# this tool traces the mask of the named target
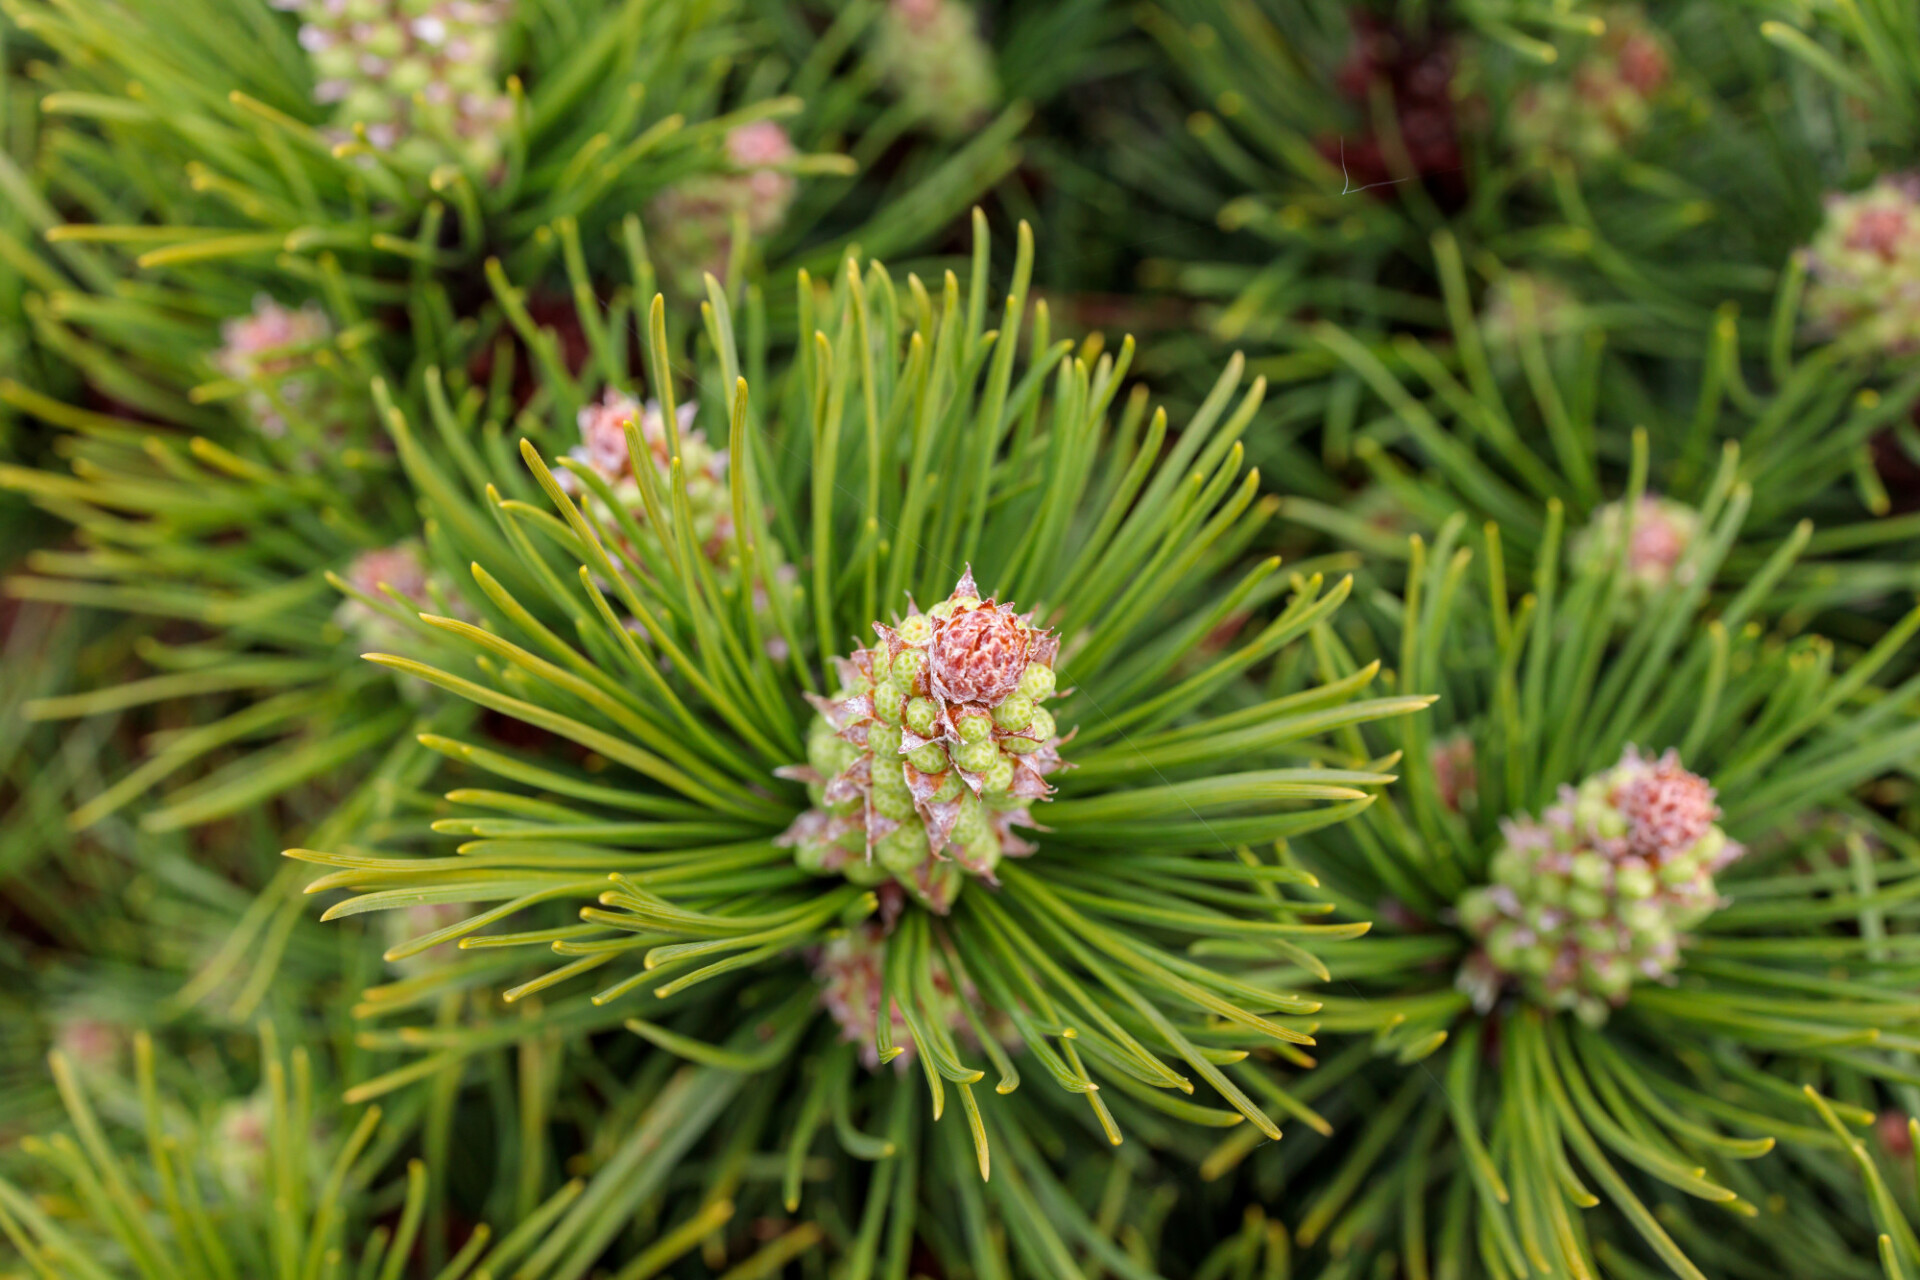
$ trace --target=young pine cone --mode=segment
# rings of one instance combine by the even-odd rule
[[[1468,891],[1459,904],[1460,921],[1482,946],[1462,970],[1461,984],[1483,1008],[1490,1007],[1501,986],[1513,980],[1537,1003],[1572,1011],[1591,1024],[1601,1023],[1639,979],[1666,980],[1679,965],[1682,936],[1721,905],[1712,876],[1744,852],[1716,824],[1720,811],[1709,782],[1683,768],[1674,752],[1649,760],[1629,746],[1618,765],[1561,791],[1560,802],[1538,819],[1525,815],[1503,822],[1503,843],[1489,864],[1490,884]]]
[[[1029,854],[1034,847],[1013,833],[1016,825],[1033,826],[1027,806],[1052,794],[1045,777],[1062,767],[1055,720],[1042,704],[1054,694],[1058,639],[1004,605],[981,599],[969,569],[946,601],[890,627],[874,624],[880,642],[838,662],[842,688],[836,697],[811,699],[819,713],[809,733],[808,763],[780,773],[807,783],[814,805],[783,836],[802,867],[868,884],[896,880],[929,907],[943,913],[950,908],[966,872],[990,880],[1001,856]]]

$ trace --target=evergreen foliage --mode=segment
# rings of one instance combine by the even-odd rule
[[[0,1276],[730,1280],[1424,1280],[1915,1277],[1920,811],[1920,9],[1890,0],[1060,0],[0,0]]]

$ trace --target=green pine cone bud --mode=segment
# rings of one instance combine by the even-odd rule
[[[1920,258],[1920,184],[1911,173],[1881,175],[1871,186],[1848,194],[1830,193],[1825,202],[1825,221],[1814,238],[1798,255],[1808,271],[1805,312],[1814,333],[1844,337],[1880,353],[1902,356],[1920,346],[1920,292],[1913,287]]]
[[[356,51],[348,45],[342,44],[318,50],[312,57],[315,72],[324,79],[344,78],[355,73],[357,59]]]
[[[1021,692],[1016,692],[1005,699],[992,713],[992,720],[995,727],[1010,732],[1018,732],[1026,729],[1034,719],[1035,707],[1033,699]]]
[[[906,705],[902,717],[903,723],[917,734],[923,737],[931,735],[935,730],[938,714],[938,706],[932,699],[924,697],[915,697]]]
[[[1023,672],[1019,682],[1018,691],[1033,701],[1038,702],[1053,695],[1055,688],[1055,673],[1051,665],[1037,662],[1029,665]]]
[[[822,721],[817,721],[810,727],[807,744],[809,765],[824,777],[834,776],[851,764],[857,753],[852,746],[837,735]]]
[[[298,41],[313,62],[316,100],[332,106],[334,114],[328,136],[341,143],[352,138],[355,126],[366,126],[366,139],[376,148],[429,164],[455,158],[489,177],[502,171],[501,129],[512,117],[513,102],[500,78],[498,29],[510,20],[510,0],[291,0],[276,7],[294,8],[302,19]]]
[[[901,825],[875,843],[874,852],[880,863],[895,876],[910,876],[927,857],[929,850],[929,842],[926,830],[920,823],[902,819]]]
[[[981,36],[977,14],[962,0],[897,0],[882,11],[874,53],[875,61],[909,117],[948,137],[957,137],[978,126],[999,98],[992,46]]]
[[[1607,896],[1602,893],[1583,888],[1576,888],[1567,895],[1567,909],[1576,916],[1585,919],[1599,919],[1606,914],[1609,904]]]
[[[1600,854],[1589,851],[1574,855],[1570,871],[1572,880],[1580,889],[1593,890],[1603,888],[1608,881],[1611,870],[1609,862]]]
[[[875,714],[878,719],[889,726],[901,724],[906,698],[906,691],[891,679],[875,686],[871,696]]]
[[[1490,927],[1484,936],[1483,947],[1487,955],[1498,968],[1509,972],[1517,970],[1520,962],[1520,930],[1512,922],[1502,921]]]
[[[1026,807],[1053,792],[1045,777],[1062,766],[1054,716],[1038,703],[1054,692],[1057,639],[1005,606],[981,597],[968,571],[947,600],[890,628],[876,623],[877,643],[841,664],[847,686],[837,699],[814,699],[819,715],[809,730],[808,766],[787,776],[806,777],[815,805],[788,834],[797,856],[809,870],[836,864],[829,855],[808,851],[807,833],[834,819],[856,824],[866,814],[863,851],[840,866],[876,866],[936,911],[948,910],[965,873],[990,877],[1002,856],[1032,851],[1012,828],[1031,824]]]
[[[961,743],[953,752],[955,762],[960,768],[969,772],[986,774],[1001,757],[998,749],[992,741],[972,741]]]
[[[1569,554],[1576,573],[1597,576],[1610,572],[1625,559],[1621,619],[1631,623],[1651,601],[1671,585],[1684,586],[1690,581],[1693,567],[1686,557],[1701,534],[1699,513],[1681,502],[1643,494],[1633,512],[1630,531],[1624,502],[1608,503],[1595,511],[1589,524],[1570,539]]]
[[[1538,819],[1526,815],[1503,823],[1504,843],[1488,862],[1492,883],[1470,890],[1458,904],[1458,921],[1480,944],[1480,955],[1461,971],[1461,987],[1483,1003],[1491,1002],[1500,984],[1484,979],[1488,964],[1539,1003],[1598,1023],[1641,978],[1661,980],[1678,968],[1683,932],[1704,920],[1719,904],[1711,875],[1743,852],[1714,824],[1719,812],[1707,781],[1682,769],[1674,752],[1650,761],[1629,746],[1619,765],[1562,791],[1560,802]]]
[[[913,819],[915,808],[911,793],[903,789],[896,792],[875,790],[871,803],[872,810],[881,816],[896,822],[906,822]]]
[[[1656,891],[1658,886],[1652,873],[1643,866],[1636,865],[1617,868],[1614,882],[1615,890],[1623,899],[1636,900],[1651,897]]]

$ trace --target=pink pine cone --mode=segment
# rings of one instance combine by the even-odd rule
[[[1058,640],[1007,605],[981,599],[969,570],[945,602],[891,626],[875,623],[878,644],[837,661],[841,690],[834,698],[811,698],[819,714],[809,732],[807,764],[784,767],[778,774],[807,784],[814,808],[799,817],[782,837],[804,868],[876,885],[893,880],[939,913],[949,909],[966,873],[991,880],[999,858],[1033,851],[1014,828],[1033,825],[1027,807],[1052,795],[1046,777],[1063,766],[1053,716],[1040,704],[1054,693]]]
[[[1820,338],[1845,338],[1884,354],[1903,355],[1920,348],[1920,172],[1884,176],[1862,191],[1827,196],[1824,224],[1799,255],[1809,275],[1804,309],[1812,332]]]
[[[1625,1003],[1636,981],[1672,981],[1687,933],[1721,905],[1712,874],[1744,852],[1714,824],[1720,813],[1709,782],[1684,768],[1674,750],[1650,760],[1629,745],[1617,765],[1562,791],[1559,800],[1538,818],[1522,814],[1501,821],[1502,843],[1489,862],[1489,883],[1468,891],[1457,904],[1460,922],[1480,945],[1460,971],[1458,985],[1485,1011],[1511,986],[1550,1008],[1571,1010],[1589,1023],[1603,1022],[1610,1008]]]

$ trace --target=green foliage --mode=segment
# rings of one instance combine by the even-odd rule
[[[1914,925],[1920,424],[1907,293],[1920,262],[1920,16],[1907,5],[1736,0],[1127,0],[354,0],[0,1],[0,868],[0,1272],[35,1275],[1016,1280],[1920,1275],[1909,1205],[1920,1048]]]
[[[458,938],[464,953],[369,1004],[384,1015],[448,991],[501,986],[508,1005],[542,995],[538,1014],[485,1020],[362,1089],[367,1097],[492,1042],[496,1027],[627,1030],[742,1087],[749,1076],[811,1063],[820,1097],[842,1094],[865,1074],[818,1007],[819,983],[793,953],[844,935],[873,939],[876,987],[842,998],[898,1008],[903,1025],[867,1014],[869,1050],[881,1064],[913,1048],[937,1119],[957,1092],[984,1178],[996,1135],[1024,1131],[973,1092],[985,1071],[963,1059],[984,1052],[1008,1095],[1022,1078],[1007,1050],[1020,1045],[1059,1089],[1086,1101],[1111,1143],[1122,1140],[1106,1088],[1179,1119],[1280,1133],[1270,1113],[1311,1114],[1282,1088],[1249,1095],[1235,1066],[1263,1043],[1299,1061],[1318,1002],[1242,980],[1237,965],[1184,959],[1180,950],[1238,938],[1302,957],[1316,940],[1358,936],[1365,924],[1323,925],[1284,889],[1312,878],[1249,851],[1359,814],[1391,775],[1333,738],[1341,729],[1423,707],[1427,698],[1364,698],[1371,675],[1262,693],[1244,679],[1335,613],[1350,584],[1229,569],[1269,515],[1237,442],[1259,403],[1260,383],[1239,395],[1237,361],[1164,457],[1168,418],[1135,393],[1112,419],[1131,354],[1051,341],[1043,303],[1023,341],[1031,248],[1025,229],[1000,328],[985,330],[988,244],[979,219],[971,286],[948,273],[940,294],[850,258],[830,288],[801,277],[798,306],[814,337],[769,409],[759,410],[740,367],[724,294],[709,280],[707,361],[696,385],[703,418],[730,403],[731,527],[719,576],[692,532],[683,467],[658,468],[636,422],[626,432],[643,509],[631,512],[576,458],[562,467],[601,502],[576,505],[531,441],[521,449],[551,508],[491,498],[514,558],[472,570],[506,627],[422,614],[446,656],[370,655],[377,663],[541,730],[565,750],[540,760],[450,735],[423,739],[472,775],[433,827],[454,849],[398,857],[357,844],[290,855],[334,869],[308,890],[354,889],[330,917],[442,902],[483,908],[392,949],[395,960]],[[1054,710],[1075,764],[1041,810],[1032,860],[999,864],[997,892],[964,894],[939,913],[801,870],[781,839],[808,799],[775,771],[805,757],[806,692],[828,688],[821,660],[849,646],[890,601],[938,598],[965,564],[1061,637],[1062,693]],[[1041,1205],[1002,1179],[993,1192],[1030,1267],[1064,1275]],[[670,439],[677,430],[662,300],[655,299],[650,374]],[[1226,619],[1271,607],[1272,620],[1214,652],[1207,639]],[[819,1111],[801,1111],[792,1140],[804,1152]],[[1230,1109],[1183,1100],[1203,1083]],[[530,969],[524,948],[563,959]],[[789,588],[776,569],[805,566]]]
[[[429,1273],[413,1260],[430,1213],[430,1176],[423,1160],[408,1160],[403,1177],[381,1188],[402,1136],[371,1107],[336,1132],[315,1111],[325,1103],[314,1059],[302,1045],[284,1053],[272,1024],[261,1024],[258,1089],[252,1094],[189,1106],[159,1089],[154,1041],[143,1031],[132,1042],[133,1079],[108,1082],[108,1100],[132,1104],[103,1115],[81,1066],[59,1050],[50,1055],[51,1069],[74,1132],[24,1139],[21,1150],[42,1167],[32,1177],[61,1191],[29,1195],[26,1188],[0,1178],[0,1228],[36,1276],[226,1279],[242,1275],[285,1278],[339,1273],[343,1267],[387,1278]],[[576,1184],[533,1213],[522,1228],[496,1240],[487,1226],[474,1227],[444,1260],[437,1241],[425,1249],[442,1280],[489,1274],[512,1264],[539,1242],[540,1227],[579,1192]],[[398,1222],[367,1226],[391,1190]],[[123,1127],[141,1134],[138,1151],[123,1151]]]
[[[1798,1085],[1849,1098],[1908,1083],[1904,1048],[1913,1028],[1903,889],[1919,851],[1902,828],[1847,798],[1849,790],[1912,757],[1911,682],[1882,691],[1872,681],[1909,642],[1920,613],[1910,614],[1870,651],[1848,662],[1824,639],[1773,635],[1760,621],[1792,544],[1709,621],[1693,622],[1748,509],[1748,493],[1725,465],[1702,507],[1703,535],[1688,554],[1690,585],[1673,584],[1623,634],[1619,629],[1627,549],[1607,574],[1563,578],[1558,511],[1549,522],[1529,593],[1510,603],[1498,525],[1470,548],[1456,515],[1430,549],[1414,539],[1405,600],[1382,599],[1366,630],[1317,636],[1323,679],[1393,656],[1406,685],[1443,691],[1434,715],[1401,722],[1404,786],[1347,827],[1306,838],[1299,853],[1346,915],[1376,915],[1401,963],[1358,978],[1354,994],[1327,996],[1322,1027],[1375,1032],[1375,1052],[1420,1068],[1382,1082],[1387,1105],[1327,1160],[1324,1188],[1305,1204],[1297,1237],[1430,1258],[1437,1274],[1552,1275],[1595,1267],[1600,1238],[1623,1250],[1623,1227],[1676,1276],[1711,1274],[1724,1245],[1687,1195],[1751,1216],[1764,1193],[1743,1164],[1781,1143],[1824,1148],[1829,1140],[1803,1120]],[[1748,851],[1715,875],[1723,905],[1691,927],[1670,985],[1640,977],[1599,1030],[1534,1003],[1528,990],[1491,988],[1453,909],[1486,880],[1505,823],[1544,812],[1560,790],[1611,766],[1630,743],[1651,754],[1670,748],[1718,790],[1724,829]],[[1791,1242],[1790,1274],[1816,1274],[1827,1241],[1802,1236]],[[1382,1166],[1389,1134],[1417,1134],[1408,1159]],[[1573,1211],[1605,1204],[1619,1226]]]
[[[1517,572],[1529,571],[1553,522],[1575,546],[1608,513],[1644,449],[1647,492],[1698,509],[1731,477],[1750,490],[1749,507],[1722,576],[1731,588],[1767,570],[1784,544],[1794,546],[1769,611],[1834,626],[1855,640],[1870,641],[1877,631],[1852,612],[1866,608],[1884,626],[1888,596],[1915,586],[1910,515],[1892,516],[1875,451],[1906,429],[1920,383],[1838,344],[1795,352],[1797,286],[1789,284],[1773,311],[1767,370],[1749,375],[1741,358],[1742,328],[1730,307],[1715,315],[1702,340],[1698,382],[1673,386],[1674,370],[1618,349],[1604,314],[1577,307],[1548,324],[1538,312],[1534,280],[1516,273],[1498,275],[1484,297],[1515,283],[1522,315],[1517,323],[1496,324],[1490,301],[1476,309],[1456,242],[1444,232],[1434,239],[1451,341],[1422,340],[1404,332],[1373,346],[1329,322],[1314,326],[1313,340],[1344,367],[1335,377],[1349,411],[1351,449],[1376,486],[1377,506],[1363,515],[1321,501],[1290,502],[1288,515],[1382,558],[1403,559],[1407,531],[1433,532],[1457,510],[1500,522]]]
[[[448,571],[498,541],[462,546],[469,529],[425,529],[406,481],[410,456],[426,448],[467,481],[505,462],[468,435],[526,412],[579,409],[582,354],[608,383],[623,382],[631,296],[650,297],[656,277],[642,215],[658,237],[714,211],[662,203],[681,190],[746,189],[725,141],[744,125],[786,118],[801,136],[839,142],[874,114],[865,98],[834,95],[816,114],[770,92],[790,73],[814,82],[861,32],[857,23],[820,45],[814,64],[790,71],[805,50],[740,10],[720,18],[698,5],[609,4],[605,15],[518,5],[501,41],[528,84],[503,132],[504,169],[328,140],[292,35],[255,0],[230,0],[201,22],[185,11],[155,11],[136,30],[117,25],[106,8],[22,6],[17,21],[64,58],[34,65],[55,124],[41,151],[46,198],[21,206],[57,262],[10,241],[47,291],[27,297],[36,338],[142,417],[77,409],[15,380],[0,380],[0,402],[70,433],[74,476],[7,466],[0,483],[87,532],[85,551],[36,553],[15,594],[192,622],[207,643],[148,650],[157,673],[107,692],[37,704],[34,715],[59,718],[200,695],[216,715],[77,809],[83,827],[235,745],[277,740],[278,749],[216,764],[144,819],[157,830],[214,821],[383,749],[415,722],[343,650],[328,573],[347,574],[356,557],[421,536]],[[719,207],[721,262],[737,297],[752,254],[798,251],[826,222],[873,245],[916,244],[1012,162],[1016,108],[954,150],[870,191],[833,178],[849,167],[840,157],[791,152],[771,174],[788,194],[773,222],[738,235]],[[391,440],[366,385],[377,378],[407,389],[435,429],[423,442]],[[235,316],[314,316],[298,336],[237,359]],[[633,271],[635,295],[617,291],[603,314],[592,277],[612,260]],[[238,88],[220,94],[205,69],[237,49]],[[492,279],[498,304],[471,315],[473,285]],[[556,270],[579,309],[546,300]],[[528,360],[546,392],[520,404]],[[497,253],[536,293],[509,289]],[[303,307],[284,312],[262,290]]]

